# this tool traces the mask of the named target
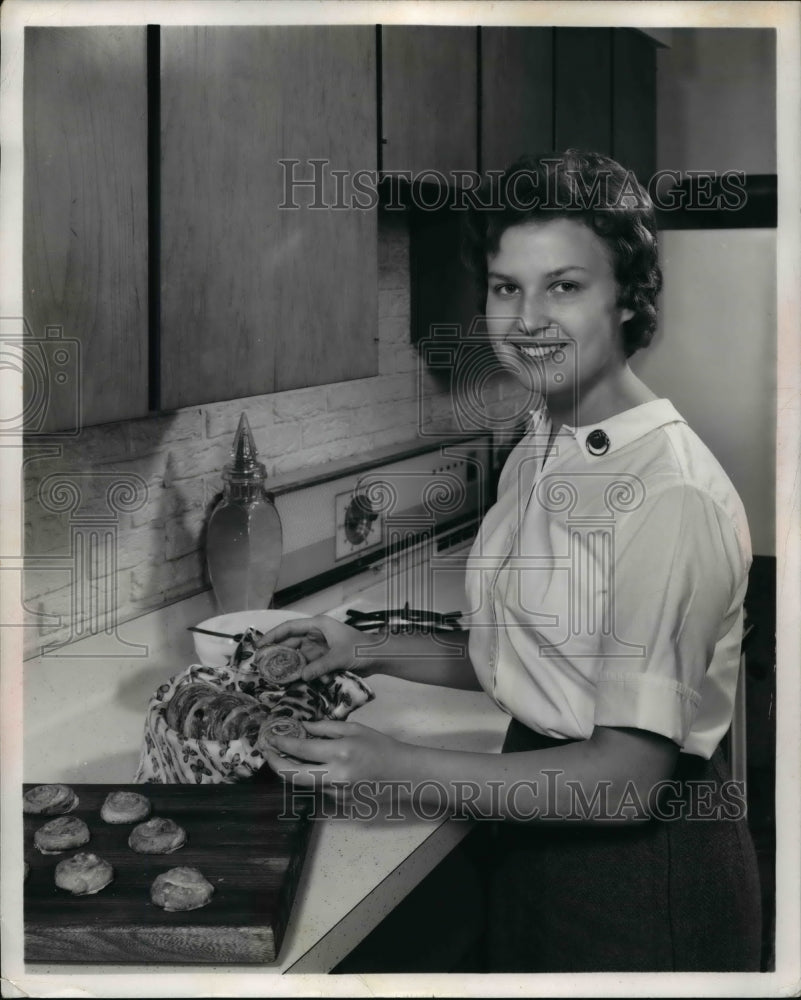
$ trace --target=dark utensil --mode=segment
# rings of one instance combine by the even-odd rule
[[[188,627],[188,631],[229,639],[239,643],[243,637],[244,633],[235,634],[235,635],[205,629],[198,627]]]
[[[403,609],[366,611],[347,610],[345,623],[361,631],[369,631],[377,629],[384,625],[392,625],[394,629],[410,632],[415,631],[417,626],[429,624],[436,630],[455,631],[463,631],[460,621],[461,611],[449,612],[445,614],[410,608],[407,601]]]

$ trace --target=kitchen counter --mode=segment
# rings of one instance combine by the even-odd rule
[[[70,656],[44,656],[24,663],[25,724],[23,773],[25,782],[131,782],[137,764],[145,710],[149,695],[168,677],[196,659],[188,627],[213,614],[210,593],[204,593],[120,626],[119,637],[146,647],[142,656],[108,656],[96,638],[69,646]],[[469,825],[459,821],[406,820],[401,823],[380,817],[372,821],[323,818],[315,820],[299,886],[278,962],[269,966],[225,967],[225,971],[255,976],[270,973],[326,973],[345,957],[464,836]],[[487,752],[499,751],[508,720],[482,693],[459,691],[378,676],[369,679],[377,698],[350,717],[405,741],[453,749]],[[348,583],[294,603],[291,610],[312,614],[327,611],[342,616],[345,607],[371,608],[386,606],[386,587],[378,570],[360,593],[348,593]],[[446,611],[460,607],[462,601],[459,556],[451,558],[450,572],[439,574],[434,609]],[[44,977],[57,973],[61,981],[76,973],[73,966],[33,965],[27,971]],[[208,974],[210,967],[153,968],[149,970]],[[97,967],[92,972],[136,972],[136,967]]]

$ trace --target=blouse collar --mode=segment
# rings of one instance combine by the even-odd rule
[[[575,427],[565,424],[560,430],[573,438],[589,461],[617,451],[657,429],[671,423],[686,422],[668,399],[660,398],[639,405],[594,423]],[[545,406],[531,412],[530,433],[546,434],[551,424]]]

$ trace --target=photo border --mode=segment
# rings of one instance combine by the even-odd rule
[[[4,996],[38,996],[64,993],[100,996],[191,996],[223,991],[229,995],[402,995],[639,996],[773,996],[797,991],[801,987],[800,904],[801,761],[799,731],[801,716],[801,639],[800,635],[801,525],[801,244],[798,164],[801,160],[801,106],[797,68],[801,63],[799,3],[588,2],[536,3],[278,2],[274,3],[190,2],[155,3],[7,0],[2,9],[2,86],[0,111],[3,157],[0,178],[0,215],[2,219],[0,316],[22,316],[22,41],[24,25],[187,23],[198,24],[404,23],[622,26],[672,28],[774,27],[777,31],[778,305],[776,541],[777,545],[777,785],[776,972],[746,974],[596,974],[578,979],[569,975],[373,976],[278,976],[268,973],[106,973],[82,970],[54,978],[26,970],[22,960],[22,828],[20,803],[22,776],[22,628],[3,629],[0,681],[0,752],[2,761],[0,905]],[[0,448],[0,553],[21,552],[19,507],[21,448]],[[19,599],[0,573],[0,621],[19,613]],[[10,372],[0,372],[0,392],[14,399],[21,389]]]

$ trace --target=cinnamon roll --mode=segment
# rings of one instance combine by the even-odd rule
[[[285,686],[301,678],[302,668],[308,663],[300,651],[290,647],[279,645],[271,645],[257,650],[255,654],[255,664],[259,674],[266,682],[278,686]]]
[[[60,816],[47,823],[36,831],[34,835],[34,845],[42,854],[57,854],[85,844],[90,840],[90,832],[85,822],[78,817],[70,816]]]
[[[268,749],[277,750],[273,745],[273,738],[287,736],[302,739],[308,736],[307,731],[299,720],[290,716],[272,716],[263,722],[259,730],[256,747],[262,754]]]
[[[233,739],[244,739],[254,742],[260,725],[270,711],[264,707],[253,697],[243,693],[225,692],[204,683],[191,683],[177,689],[167,708],[166,719],[169,727],[187,738],[220,741],[229,741]]]
[[[138,793],[125,791],[116,791],[108,794],[101,808],[101,818],[108,824],[123,824],[141,821],[145,819],[150,815],[151,807],[149,800],[144,796]]]
[[[133,829],[128,840],[129,846],[138,853],[151,854],[169,854],[181,848],[186,842],[187,838],[186,831],[172,820],[167,818],[154,818],[144,823],[140,824]]]
[[[79,801],[78,797],[72,788],[63,784],[43,784],[28,790],[23,797],[23,811],[28,814],[55,815],[68,813],[75,809]]]
[[[69,891],[75,895],[85,895],[97,893],[113,881],[114,873],[111,865],[93,853],[78,853],[73,856],[58,863],[55,868],[55,883],[58,887]]]
[[[166,720],[169,727],[174,730],[182,733],[187,715],[198,698],[207,695],[214,696],[220,692],[211,685],[200,682],[192,682],[180,686],[175,690],[167,706],[166,713]]]
[[[169,912],[193,910],[207,905],[215,890],[198,869],[191,867],[176,867],[157,876],[151,887],[150,893],[152,902]]]

